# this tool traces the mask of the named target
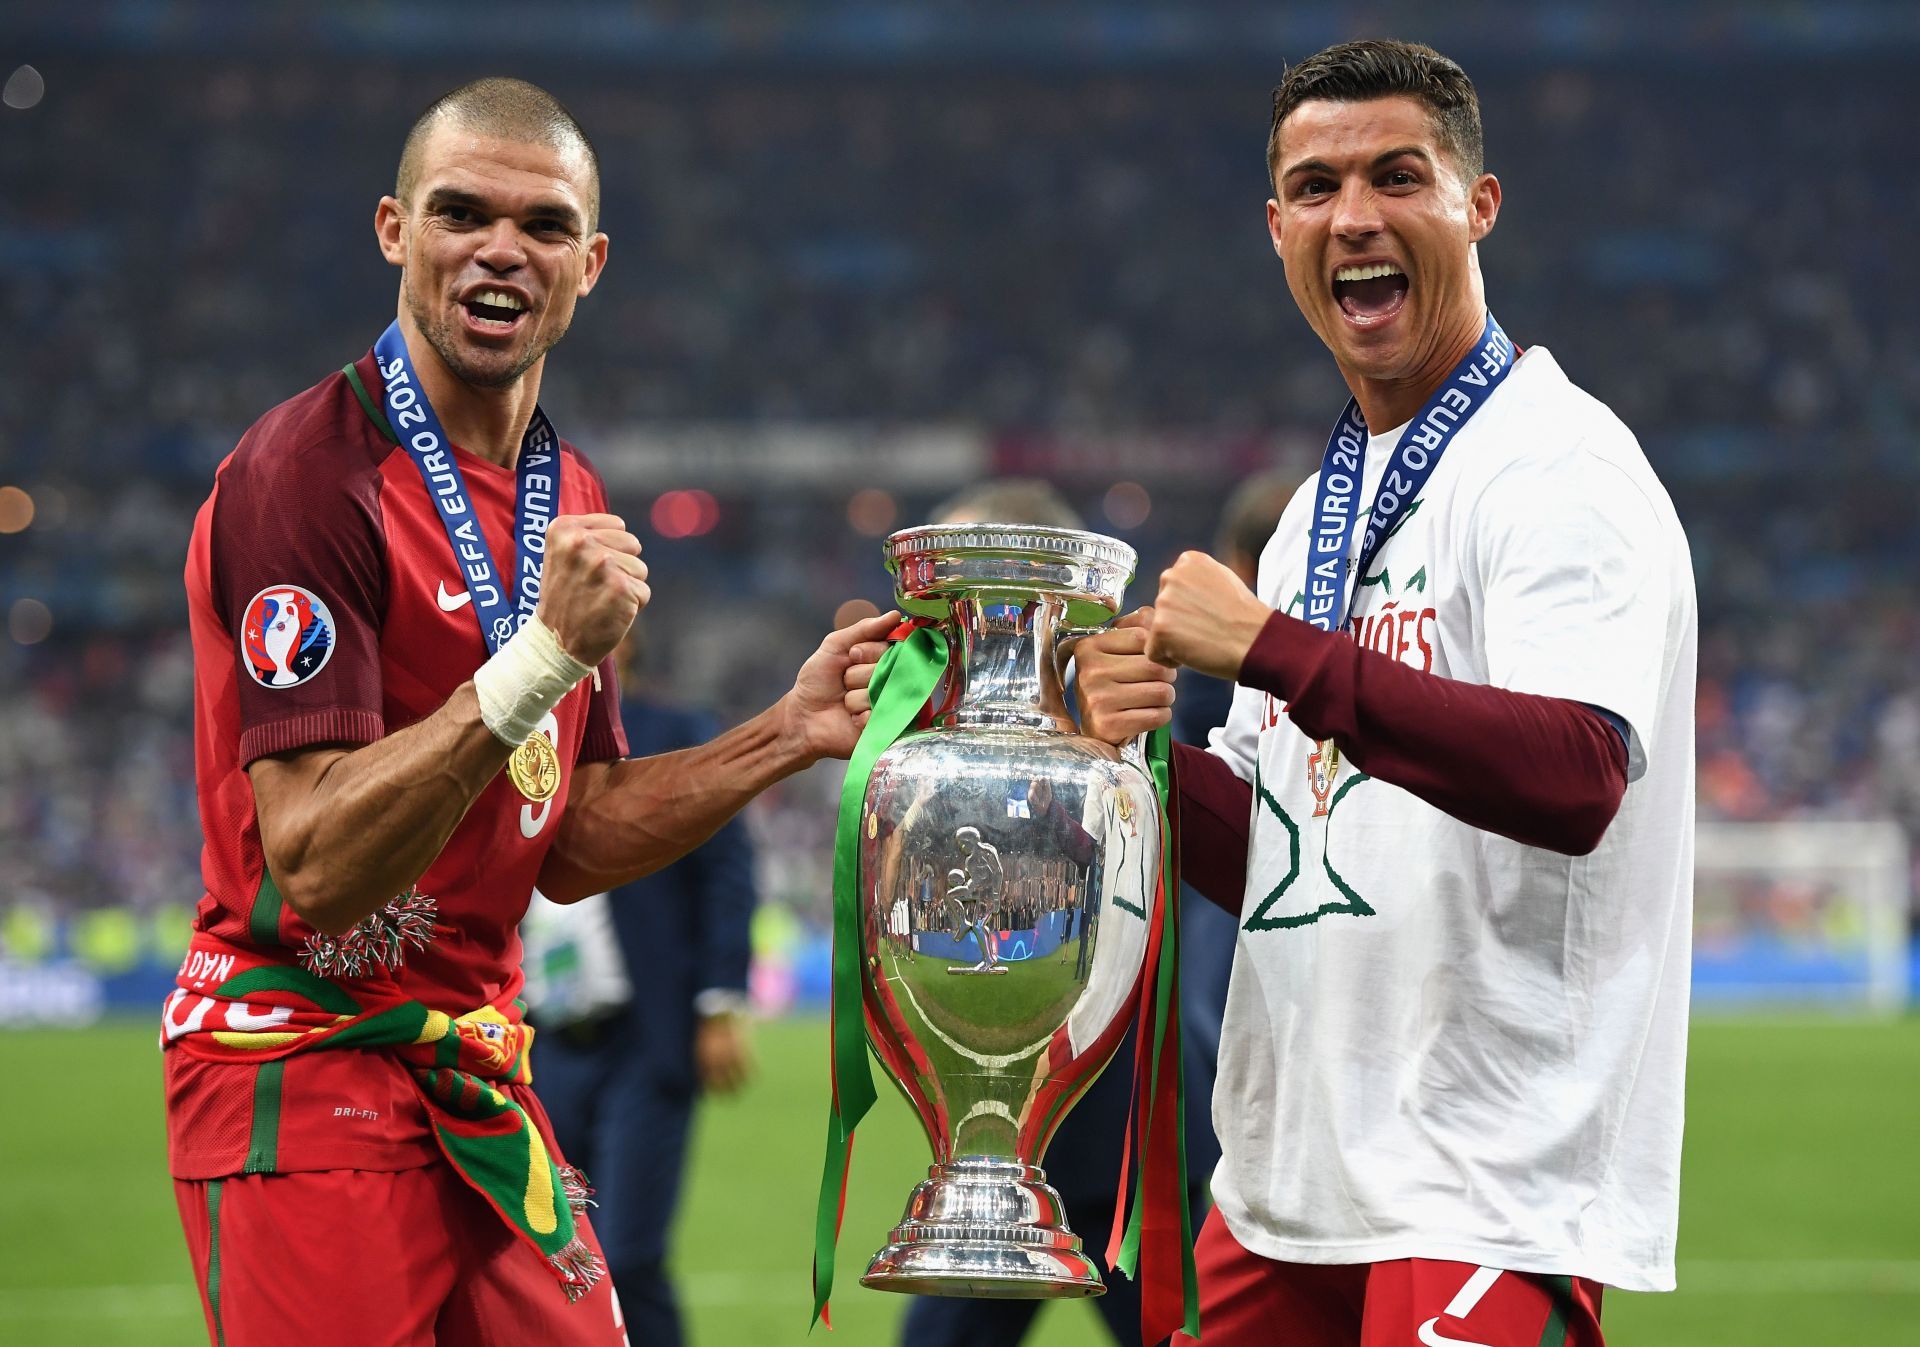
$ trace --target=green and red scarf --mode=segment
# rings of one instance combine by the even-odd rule
[[[1112,1237],[1107,1253],[1108,1265],[1141,1282],[1143,1340],[1157,1343],[1178,1328],[1199,1337],[1198,1300],[1185,1166],[1184,1090],[1180,1051],[1178,976],[1179,886],[1170,739],[1164,727],[1149,737],[1147,759],[1161,807],[1162,862],[1137,1011],[1134,1097],[1123,1154]],[[897,627],[870,683],[871,714],[849,762],[838,816],[834,862],[834,934],[830,1029],[832,1096],[817,1210],[813,1274],[815,1320],[827,1322],[855,1128],[877,1098],[867,1053],[860,973],[859,822],[872,769],[879,756],[917,722],[948,668],[949,644],[929,619],[913,618]],[[1128,1183],[1136,1149],[1140,1158],[1128,1202]]]
[[[490,1006],[454,1017],[413,1000],[365,1006],[333,982],[294,966],[258,960],[203,994],[183,989],[172,994],[163,1017],[165,1042],[201,1061],[264,1064],[305,1052],[345,1049],[387,1050],[405,1064],[428,1116],[435,1139],[457,1173],[544,1259],[570,1301],[581,1298],[605,1275],[602,1260],[578,1235],[574,1218],[592,1192],[578,1172],[557,1163],[538,1126],[498,1084],[530,1082],[531,1026]]]

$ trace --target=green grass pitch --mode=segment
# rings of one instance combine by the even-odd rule
[[[1684,1347],[1920,1342],[1920,1018],[1885,1024],[1704,1021],[1693,1032],[1679,1293],[1668,1296],[1611,1295],[1604,1314],[1610,1343]],[[36,1347],[181,1347],[206,1341],[164,1168],[155,1027],[121,1024],[74,1032],[11,1032],[0,1051],[15,1104],[0,1134],[0,1340]],[[806,1336],[810,1231],[824,1125],[825,1021],[797,1020],[761,1026],[757,1041],[760,1075],[746,1095],[704,1109],[679,1230],[678,1265],[695,1347],[871,1346],[895,1341],[901,1299],[860,1289],[856,1280],[926,1166],[925,1148],[902,1100],[886,1087],[855,1148],[833,1331]],[[1048,1306],[1030,1342],[1050,1347],[1086,1347],[1106,1341],[1085,1304]]]

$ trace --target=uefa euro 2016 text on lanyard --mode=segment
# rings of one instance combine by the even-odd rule
[[[420,473],[444,527],[489,653],[496,653],[537,610],[546,531],[559,498],[562,467],[558,437],[545,413],[536,406],[524,435],[516,465],[515,574],[505,578],[498,569],[444,429],[416,375],[397,319],[386,329],[374,346],[388,417],[398,439]],[[524,796],[539,803],[556,793],[560,776],[557,748],[537,729],[508,761],[508,776]]]
[[[1347,564],[1358,513],[1369,431],[1357,401],[1351,398],[1331,433],[1322,460],[1310,530],[1304,589],[1306,622],[1325,631],[1339,632],[1345,624],[1351,593],[1391,532],[1424,486],[1450,441],[1513,368],[1516,348],[1489,311],[1478,343],[1455,367],[1406,428],[1387,463],[1371,507],[1359,552],[1349,569]],[[1328,790],[1338,769],[1338,749],[1329,739],[1317,747],[1318,764]],[[1324,790],[1317,784],[1315,794],[1324,798]]]

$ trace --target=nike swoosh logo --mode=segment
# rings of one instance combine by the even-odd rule
[[[471,602],[471,593],[464,592],[456,596],[448,593],[443,580],[438,583],[437,600],[439,608],[446,612],[454,612]]]
[[[1487,1347],[1487,1345],[1474,1340],[1455,1338],[1439,1332],[1436,1327],[1440,1316],[1435,1316],[1419,1326],[1417,1333],[1420,1342],[1428,1347]]]

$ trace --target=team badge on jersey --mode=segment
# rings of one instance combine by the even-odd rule
[[[1339,747],[1330,738],[1317,743],[1307,759],[1307,777],[1310,790],[1315,800],[1314,817],[1327,817],[1330,811],[1330,799],[1340,767]]]
[[[289,688],[308,681],[322,669],[330,657],[335,637],[333,621],[326,605],[311,590],[293,585],[274,585],[260,591],[247,605],[241,645],[255,682],[268,687]]]

